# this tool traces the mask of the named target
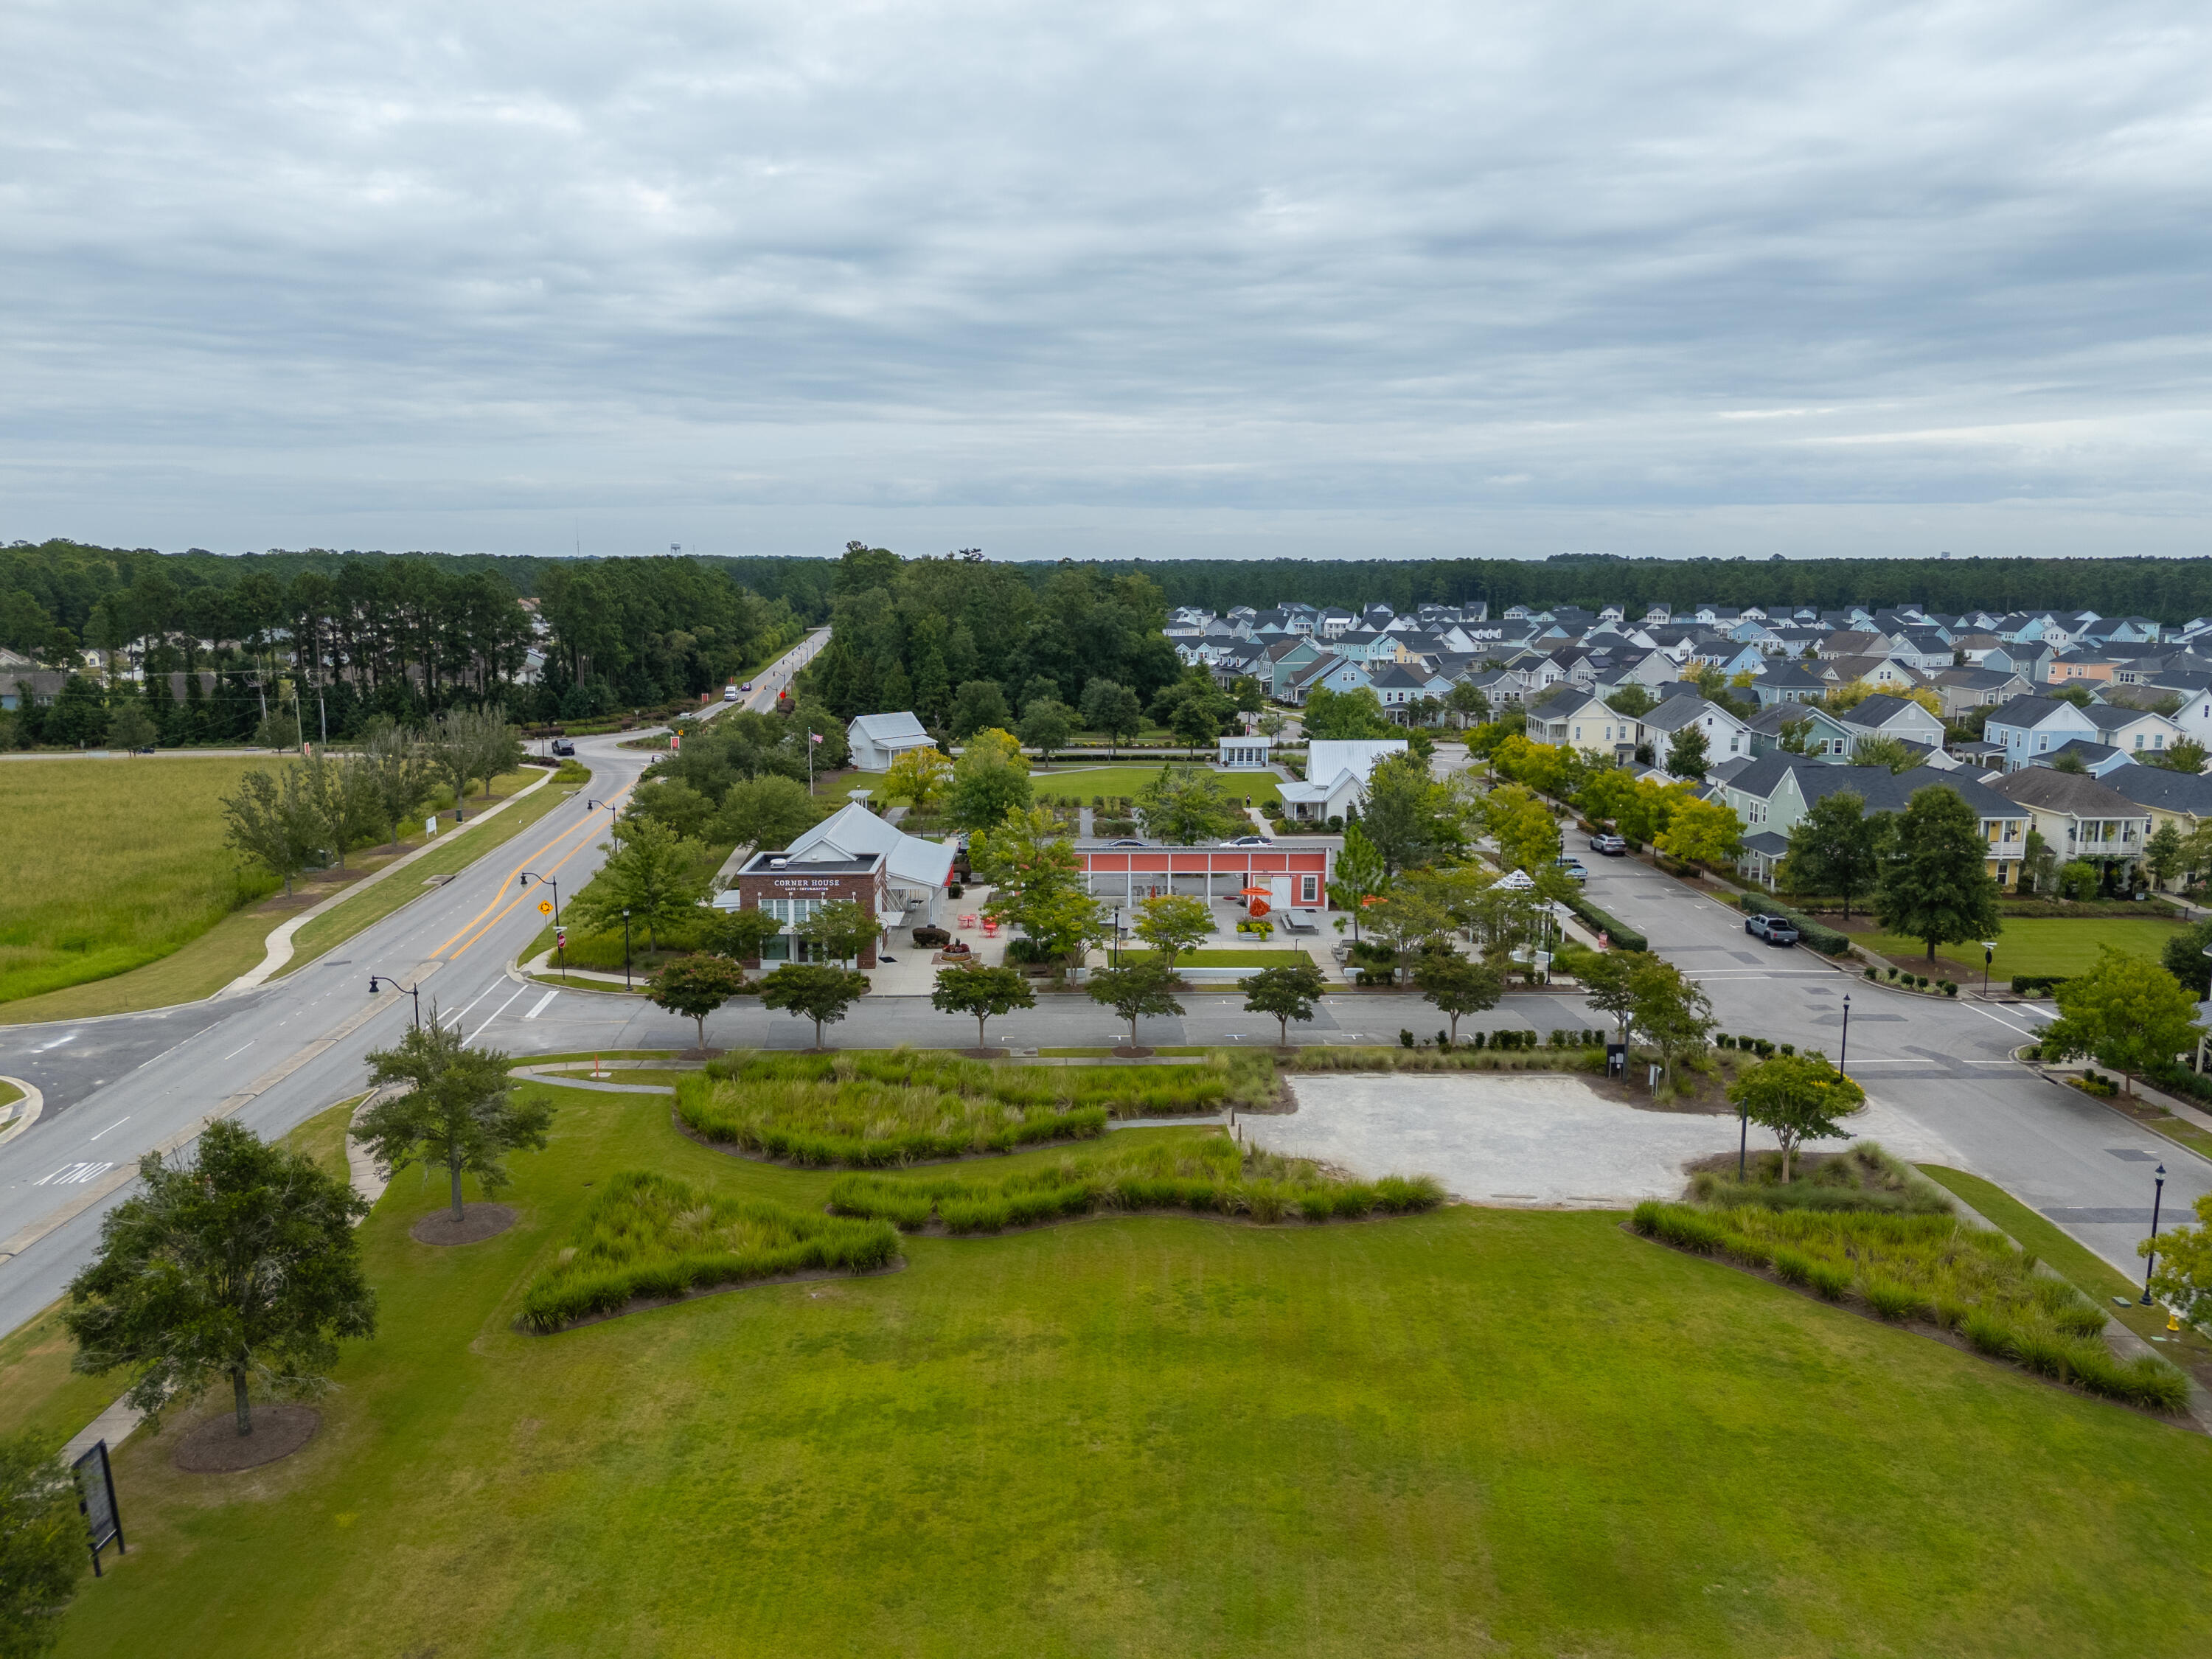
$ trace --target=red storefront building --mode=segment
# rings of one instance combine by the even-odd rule
[[[1316,909],[1327,907],[1327,886],[1334,850],[1332,846],[1277,842],[1266,847],[1115,847],[1079,843],[1074,851],[1091,895],[1107,902],[1132,905],[1146,897],[1176,893],[1212,900],[1234,896],[1247,886],[1267,889],[1271,910]]]

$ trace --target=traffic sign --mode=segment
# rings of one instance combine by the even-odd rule
[[[537,907],[539,913],[543,915],[550,915],[553,908],[550,901],[542,900]]]

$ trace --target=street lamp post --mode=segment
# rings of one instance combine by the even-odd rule
[[[526,889],[532,879],[537,879],[552,888],[552,921],[556,931],[556,950],[559,953],[560,970],[565,976],[565,935],[561,927],[560,904],[557,879],[552,876],[525,870],[520,873],[519,885]]]
[[[1838,1066],[1839,1075],[1847,1075],[1848,1030],[1850,1009],[1850,997],[1847,992],[1843,997],[1843,1020]]]
[[[1118,905],[1112,907],[1113,926],[1110,959],[1114,969],[1118,971],[1119,964],[1118,950],[1121,931],[1120,919],[1122,907]]]
[[[409,995],[414,1000],[414,1025],[419,1030],[421,1024],[419,988],[400,985],[396,978],[388,975],[372,974],[368,985],[369,994],[375,995],[386,988]]]
[[[1986,1000],[1990,972],[1996,941],[1982,941],[1984,951],[1984,981],[1983,989],[1984,996]]]
[[[1746,1179],[1747,1146],[1747,1102],[1740,1103],[1740,1137],[1738,1185],[1743,1184]]]
[[[2162,1192],[2166,1172],[2162,1163],[2158,1165],[2154,1173],[2155,1181],[2154,1213],[2151,1226],[2151,1237],[2154,1240],[2159,1230],[2160,1212],[2162,1206]],[[2153,1303],[2150,1281],[2155,1267],[2156,1255],[2154,1250],[2147,1258],[2145,1285],[2140,1304],[2148,1308]]]
[[[622,913],[623,920],[624,933],[625,982],[626,988],[631,988],[630,911],[625,908]]]

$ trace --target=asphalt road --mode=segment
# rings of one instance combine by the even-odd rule
[[[1772,948],[1743,932],[1741,915],[1650,867],[1628,859],[1600,857],[1569,842],[1592,873],[1586,890],[1595,904],[1647,934],[1656,949],[1702,983],[1723,1030],[1819,1048],[1844,1064],[1870,1095],[1957,1148],[1956,1164],[2002,1186],[2130,1273],[2142,1270],[2135,1246],[2148,1232],[2155,1165],[2166,1168],[2165,1217],[2187,1225],[2193,1200],[2212,1188],[2212,1164],[2131,1122],[2076,1091],[2051,1083],[2008,1059],[2011,1050],[2036,1036],[2047,1016],[2028,1006],[1930,999],[1877,988],[1802,948]],[[1850,1005],[1848,1050],[1844,1042],[1845,998]]]
[[[0,1030],[0,1073],[27,1078],[46,1096],[41,1121],[0,1150],[0,1331],[10,1330],[53,1300],[95,1247],[100,1216],[125,1194],[141,1154],[185,1146],[210,1115],[224,1113],[274,1136],[365,1086],[364,1054],[395,1042],[413,1011],[405,995],[368,996],[368,975],[395,975],[475,1040],[523,1054],[690,1047],[695,1028],[633,997],[526,985],[510,964],[540,927],[538,887],[518,888],[519,871],[556,871],[571,893],[598,867],[607,813],[587,801],[620,802],[652,757],[610,738],[578,740],[593,781],[519,838],[317,962],[258,990],[170,1010]],[[1848,1066],[1876,1097],[1957,1149],[1957,1161],[2014,1191],[2127,1270],[2147,1227],[2153,1164],[2166,1162],[2169,1215],[2212,1188],[2212,1165],[2008,1061],[2008,1050],[2032,1036],[2038,1017],[2024,1009],[1916,1000],[1847,977],[1808,951],[1775,951],[1742,933],[1740,916],[1646,866],[1589,856],[1591,896],[1704,983],[1725,1029],[1839,1050],[1844,996],[1852,999]],[[1394,1042],[1401,1027],[1431,1034],[1443,1023],[1425,1002],[1402,994],[1348,991],[1328,997],[1295,1040],[1313,1042]],[[968,1042],[973,1027],[913,996],[865,1000],[830,1040],[854,1048]],[[1085,997],[1068,994],[994,1023],[991,1040],[1016,1047],[1092,1046],[1124,1041],[1127,1029]],[[1273,1042],[1273,1023],[1243,1012],[1237,994],[1191,993],[1182,1017],[1144,1020],[1141,1038],[1158,1046]],[[811,1024],[740,1001],[708,1022],[714,1045],[799,1048],[811,1043]],[[1544,1030],[1602,1024],[1571,996],[1516,993],[1479,1024]],[[757,678],[747,705],[765,706],[826,635],[817,634]]]
[[[577,891],[599,866],[609,817],[654,756],[611,737],[578,739],[579,757],[593,769],[589,785],[491,854],[315,962],[255,990],[161,1011],[0,1029],[0,1073],[31,1081],[46,1097],[40,1120],[0,1149],[0,1331],[12,1329],[53,1300],[96,1246],[100,1218],[130,1190],[142,1154],[186,1146],[208,1118],[224,1114],[272,1137],[365,1087],[365,1054],[394,1042],[414,1014],[414,999],[397,991],[368,994],[372,972],[420,989],[422,1011],[461,1019],[472,1037],[539,1054],[583,1047],[623,1025],[635,1003],[524,986],[508,964],[542,926],[539,885],[518,886],[522,869],[556,875],[564,893]],[[748,706],[764,707],[826,638],[826,629],[807,638],[757,679]]]

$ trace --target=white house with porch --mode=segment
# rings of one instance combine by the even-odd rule
[[[934,742],[915,714],[909,711],[857,716],[848,726],[848,737],[853,766],[866,772],[886,770],[898,754],[907,750],[933,746]]]
[[[1375,766],[1383,757],[1407,751],[1406,739],[1361,739],[1358,740],[1315,740],[1309,744],[1306,780],[1285,783],[1280,789],[1285,816],[1299,822],[1316,822],[1345,817],[1364,803],[1367,783]]]

